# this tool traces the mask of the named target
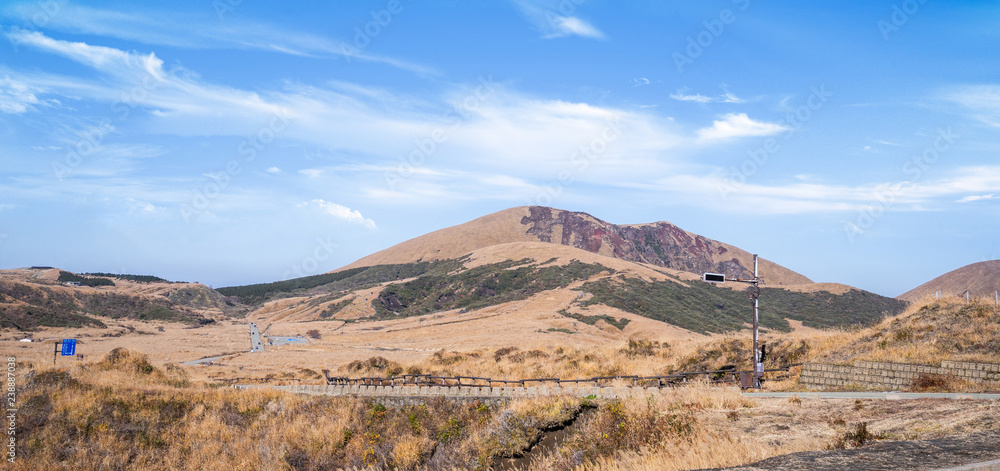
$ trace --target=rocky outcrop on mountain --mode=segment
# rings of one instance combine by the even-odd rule
[[[739,249],[699,235],[690,233],[668,222],[661,222],[638,225],[614,225],[580,212],[563,211],[546,207],[532,206],[527,208],[529,214],[523,217],[520,222],[526,229],[526,233],[535,236],[541,241],[571,246],[592,252],[634,262],[645,263],[697,274],[708,272],[724,273],[730,278],[751,278],[753,269],[749,254]],[[769,262],[764,262],[763,272],[769,272],[773,280],[766,280],[773,284],[797,284],[812,283],[808,278]]]

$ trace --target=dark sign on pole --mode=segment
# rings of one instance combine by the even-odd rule
[[[62,341],[61,356],[72,356],[75,354],[75,350],[77,341],[76,339],[63,339]]]
[[[708,273],[704,273],[703,280],[707,282],[718,283],[725,283],[726,279],[724,274]]]

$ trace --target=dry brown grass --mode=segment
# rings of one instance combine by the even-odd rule
[[[881,361],[938,365],[944,360],[996,363],[1000,361],[1000,311],[991,303],[976,302],[966,305],[963,300],[935,300],[930,297],[912,305],[900,315],[885,319],[879,324],[840,336],[836,345],[829,345],[819,360],[841,363],[857,361]]]

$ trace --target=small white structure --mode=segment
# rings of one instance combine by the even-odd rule
[[[25,342],[29,343],[34,341],[30,338],[19,339],[20,342]]]

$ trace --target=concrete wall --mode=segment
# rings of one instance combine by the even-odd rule
[[[961,379],[975,382],[1000,381],[1000,364],[945,361],[939,367],[901,363],[856,361],[853,366],[812,363],[803,365],[799,384],[812,388],[851,388],[893,390],[908,389],[914,380],[922,374],[931,374],[952,376]]]

